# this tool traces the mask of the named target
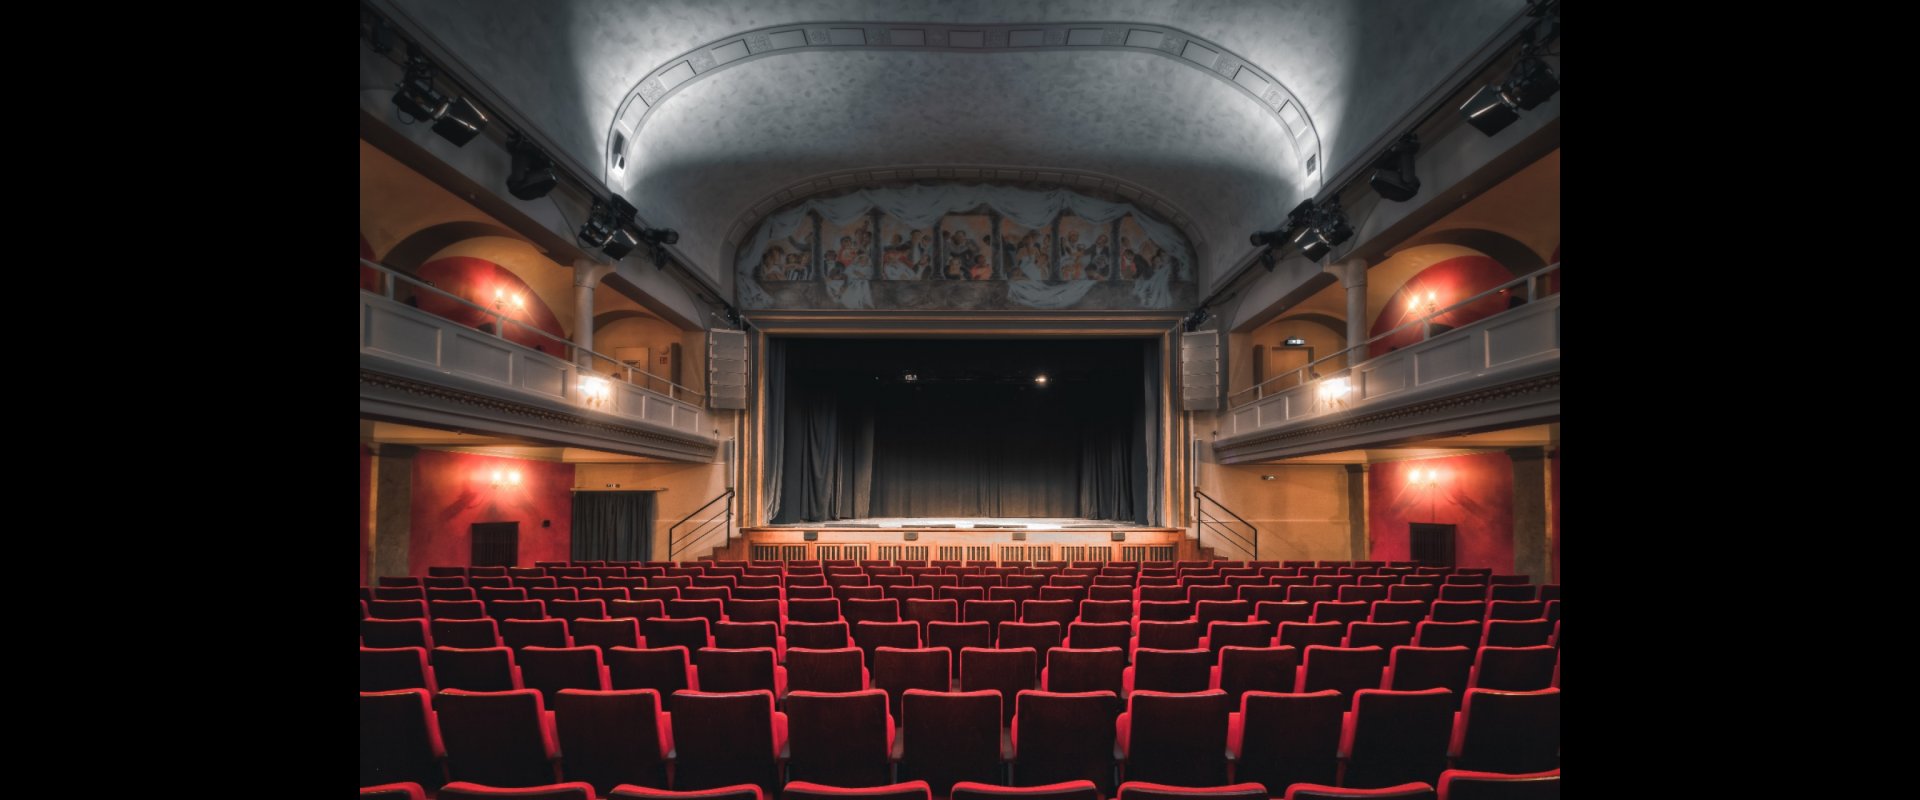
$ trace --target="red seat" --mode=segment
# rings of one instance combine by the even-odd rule
[[[1349,762],[1342,783],[1357,788],[1383,788],[1416,781],[1433,782],[1445,770],[1452,722],[1457,700],[1447,689],[1434,689],[1406,692],[1365,688],[1353,694],[1352,709],[1344,724],[1341,750]]]
[[[427,619],[427,601],[420,599],[398,600],[384,600],[377,599],[367,602],[369,617],[377,619]]]
[[[1329,622],[1307,623],[1283,622],[1277,626],[1276,644],[1295,647],[1303,651],[1308,646],[1339,646],[1344,639],[1344,630],[1341,622]]]
[[[561,600],[578,601],[578,589],[573,587],[551,588],[541,587],[539,588],[527,588],[527,594],[529,599],[541,600],[550,603]]]
[[[1038,657],[1033,648],[1001,649],[966,647],[959,651],[961,691],[966,692],[989,690],[998,692],[1002,699],[1002,724],[1008,724],[1015,711],[1018,693],[1034,688]]]
[[[912,622],[885,622],[863,621],[854,625],[852,637],[855,645],[865,653],[868,666],[872,666],[876,649],[882,646],[905,649],[920,648],[919,626]]]
[[[486,609],[482,602],[475,600],[428,600],[429,610],[431,619],[452,619],[467,620],[487,618]]]
[[[509,798],[513,800],[595,800],[595,788],[586,782],[571,781],[523,788],[501,788],[466,782],[451,783],[442,788],[438,796],[443,800],[499,800]]]
[[[871,788],[846,788],[824,785],[803,781],[794,781],[784,786],[784,800],[931,800],[931,789],[926,781],[912,781],[882,786],[876,784]]]
[[[864,655],[858,648],[845,647],[830,649],[791,648],[788,652],[787,670],[789,692],[852,692],[866,690],[869,684],[868,671],[864,665]]]
[[[1558,661],[1558,650],[1550,646],[1512,648],[1506,647],[1483,647],[1478,651],[1468,687],[1517,692],[1534,691],[1550,688],[1553,684],[1554,671]]]
[[[737,785],[745,779],[770,792],[778,781],[777,757],[787,748],[787,715],[774,711],[774,696],[769,692],[714,693],[680,690],[669,699],[676,752],[674,783],[679,788],[714,788]]]
[[[664,601],[655,599],[636,599],[628,601],[609,601],[608,606],[608,614],[610,618],[632,618],[638,620],[666,617]]]
[[[1253,604],[1247,601],[1235,600],[1200,600],[1194,604],[1195,609],[1194,618],[1202,630],[1206,630],[1213,622],[1245,622],[1253,619]]]
[[[825,622],[807,622],[789,621],[785,627],[785,637],[788,648],[833,649],[849,647],[852,641],[847,623],[838,620]]]
[[[499,692],[471,692],[451,688],[438,695],[436,705],[447,750],[449,774],[454,780],[499,787],[539,787],[559,781],[558,744],[551,713],[546,710],[540,693],[531,689]]]
[[[428,800],[420,784],[409,782],[383,784],[363,787],[359,791],[359,800]]]
[[[1116,752],[1123,763],[1123,771],[1129,781],[1139,780],[1176,785],[1207,786],[1223,784],[1227,781],[1226,744],[1230,709],[1225,692],[1214,690],[1189,694],[1137,691],[1128,700],[1127,710],[1116,719]]]
[[[661,648],[634,648],[618,647],[610,648],[605,654],[610,686],[612,690],[651,689],[668,699],[677,691],[687,689],[699,690],[700,685],[687,648],[681,645]]]
[[[1304,601],[1294,601],[1282,602],[1262,601],[1255,604],[1255,618],[1276,625],[1289,622],[1296,623],[1310,623],[1312,612],[1312,604]]]
[[[1560,770],[1526,774],[1501,774],[1453,769],[1443,773],[1438,784],[1438,800],[1560,800]]]
[[[1134,649],[1149,648],[1168,650],[1182,650],[1199,648],[1203,629],[1197,621],[1141,621],[1137,626],[1133,642]]]
[[[925,780],[935,795],[945,797],[957,782],[999,782],[1000,764],[1007,753],[1002,747],[1000,695],[992,691],[966,692],[935,692],[909,688],[902,699],[901,734],[895,742],[894,756],[898,762],[898,780]]]
[[[446,755],[435,712],[431,707],[429,693],[423,689],[403,689],[383,692],[362,692],[359,696],[360,785],[365,786],[402,782],[416,783],[426,787],[437,787],[445,781],[442,765]]]
[[[674,619],[704,619],[710,625],[725,620],[724,607],[725,601],[720,599],[688,599],[684,596],[680,599],[664,601],[668,617]]]
[[[610,619],[581,619],[572,621],[569,628],[576,646],[593,646],[601,648],[603,652],[615,646],[634,648],[640,647],[643,642],[640,632],[640,622],[635,618],[614,618]]]
[[[1126,622],[1098,623],[1075,622],[1068,626],[1067,647],[1081,649],[1116,648],[1122,650],[1123,655],[1131,643],[1132,626]]]
[[[1417,623],[1415,645],[1421,647],[1464,647],[1470,650],[1477,650],[1481,645],[1482,623],[1475,621],[1441,622],[1430,620]]]
[[[560,647],[528,646],[517,651],[517,660],[526,689],[541,691],[543,698],[555,697],[559,690],[569,688],[593,690],[606,690],[611,689],[609,671],[604,665],[601,651],[595,647]]]
[[[1381,686],[1388,659],[1388,652],[1378,647],[1328,647],[1315,645],[1306,648],[1303,655],[1303,666],[1296,691],[1306,693],[1330,689],[1339,691],[1350,697],[1360,689],[1376,689]]]
[[[362,646],[376,648],[387,648],[410,647],[430,648],[434,646],[429,630],[429,622],[425,619],[390,620],[386,619],[362,619],[360,623],[360,637]]]
[[[899,602],[891,599],[844,599],[841,603],[842,612],[846,621],[857,628],[859,623],[864,621],[892,623],[900,621]]]
[[[725,649],[767,648],[775,652],[776,662],[784,662],[786,647],[785,638],[778,635],[778,623],[770,621],[752,622],[724,621],[713,626],[713,641],[715,647]]]
[[[1484,637],[1483,646],[1494,647],[1527,647],[1550,644],[1555,623],[1542,619],[1521,621],[1503,620],[1492,620],[1484,623]]]
[[[1132,601],[1114,600],[1087,600],[1079,603],[1077,621],[1085,623],[1100,623],[1129,622],[1133,619],[1134,609]],[[1063,622],[1063,628],[1076,620],[1070,619]]]
[[[573,646],[566,619],[509,619],[498,622],[502,643],[517,651],[529,646],[560,648]]]
[[[876,690],[830,693],[796,690],[785,699],[790,728],[787,774],[788,781],[824,783],[844,787],[875,787],[887,784],[895,729],[886,692]],[[789,794],[796,784],[787,784]]]
[[[1172,693],[1203,692],[1211,688],[1211,672],[1216,662],[1213,652],[1205,649],[1160,649],[1143,647],[1134,652],[1134,664],[1123,669],[1123,696],[1130,696],[1133,692],[1141,690]]]
[[[1376,623],[1372,622],[1353,622],[1348,627],[1348,633],[1343,645],[1347,647],[1357,647],[1376,646],[1388,651],[1399,646],[1411,645],[1415,634],[1415,624],[1411,622]]]
[[[1373,798],[1377,800],[1435,800],[1436,795],[1433,786],[1424,782],[1411,782],[1395,786],[1371,789],[1348,788],[1311,784],[1297,784],[1288,790],[1283,800],[1339,800],[1351,798]]]
[[[1338,773],[1338,760],[1343,717],[1349,705],[1346,697],[1335,690],[1307,693],[1246,692],[1237,711],[1230,716],[1227,748],[1237,761],[1236,780],[1259,782],[1277,794],[1296,783],[1335,784]]]
[[[1091,649],[1062,647],[1051,650],[1042,671],[1042,688],[1053,693],[1110,691],[1117,697],[1124,691],[1123,672],[1126,665],[1124,652],[1118,647]]]
[[[645,619],[641,621],[642,634],[650,648],[683,647],[692,652],[713,644],[709,630],[709,620],[697,617],[689,619],[659,618]]]
[[[1283,693],[1292,692],[1296,684],[1296,676],[1299,663],[1299,651],[1287,646],[1253,648],[1229,646],[1218,651],[1218,665],[1210,670],[1210,688],[1219,689],[1228,694],[1230,707],[1236,707],[1245,692],[1256,691]]]
[[[1026,623],[1055,622],[1064,627],[1074,621],[1079,612],[1074,602],[1066,600],[1028,600],[1023,604],[1021,621]],[[1124,618],[1110,621],[1126,621]],[[1130,619],[1130,610],[1127,615]]]
[[[961,667],[959,656],[962,648],[991,648],[994,642],[993,633],[989,624],[984,621],[963,622],[933,622],[928,624],[928,635],[924,642],[927,647],[946,649],[950,654],[949,665],[957,676]]]
[[[659,693],[651,689],[599,691],[568,688],[559,691],[553,699],[554,715],[564,763],[565,776],[570,780],[588,782],[597,793],[607,793],[623,783],[663,788],[667,786],[666,760],[674,750],[669,717],[663,710]]]
[[[1428,612],[1427,603],[1419,601],[1406,601],[1380,600],[1372,603],[1368,621],[1376,623],[1402,622],[1417,623],[1425,620]]]
[[[960,606],[956,600],[935,600],[909,599],[902,602],[902,620],[914,622],[920,625],[922,638],[927,637],[926,627],[928,623],[937,621],[950,623],[959,621]]]
[[[890,711],[899,712],[903,693],[911,689],[944,692],[951,687],[951,652],[943,648],[903,648],[880,646],[875,649],[872,659],[872,679],[874,688],[886,691],[890,699]]]
[[[1113,722],[1122,706],[1116,694],[1109,692],[1064,693],[1043,691],[1021,691],[1015,696],[1016,711],[1011,724],[1011,741],[1014,756],[1013,783],[1022,786],[1049,785],[1064,781],[1090,780],[1104,793],[1113,786],[1114,747]]]
[[[1033,623],[1018,623],[1008,622],[1000,625],[997,643],[998,649],[1012,649],[1027,648],[1035,650],[1037,662],[1035,673],[1037,679],[1041,667],[1045,665],[1048,654],[1052,649],[1062,646],[1064,625],[1055,622]]]
[[[1435,648],[1406,646],[1391,650],[1389,666],[1382,684],[1384,688],[1401,691],[1410,691],[1444,687],[1452,692],[1455,698],[1464,698],[1469,682],[1474,656],[1473,651],[1459,646]]]
[[[1268,794],[1264,786],[1256,783],[1244,783],[1222,786],[1194,788],[1171,786],[1151,782],[1130,780],[1121,785],[1116,800],[1267,800]]]
[[[420,586],[379,586],[372,589],[372,598],[376,600],[427,600],[424,588]]]
[[[1459,601],[1437,600],[1431,604],[1429,615],[1430,620],[1440,622],[1480,621],[1484,619],[1486,603],[1479,601]]]
[[[1361,585],[1357,586],[1340,586],[1337,595],[1337,600],[1344,602],[1356,602],[1370,603],[1387,599],[1388,589],[1384,586]]]
[[[419,647],[377,648],[360,647],[359,652],[359,680],[361,692],[382,692],[413,688],[423,689],[430,693],[437,691],[433,669],[429,666],[426,648]]]
[[[494,600],[487,602],[488,614],[497,621],[503,621],[517,619],[535,620],[547,618],[544,601],[536,600]]]
[[[525,688],[511,648],[497,647],[465,648],[437,647],[429,654],[437,682],[442,688],[487,692],[515,690]]]
[[[702,691],[714,693],[738,693],[758,690],[770,692],[777,697],[786,694],[786,670],[776,664],[776,651],[770,647],[738,649],[712,647],[702,649],[693,654]]]
[[[1208,626],[1207,635],[1200,640],[1199,645],[1217,656],[1221,649],[1229,646],[1258,648],[1273,646],[1275,632],[1271,624],[1263,621],[1243,621],[1239,622],[1217,621]]]
[[[553,617],[566,620],[585,619],[603,619],[607,617],[605,601],[597,599],[589,600],[556,600],[548,602],[548,613]]]
[[[1468,692],[1466,702],[1454,725],[1450,754],[1456,768],[1487,772],[1512,773],[1540,772],[1560,768],[1560,690],[1550,688],[1538,691],[1514,692],[1473,689]]]
[[[1101,790],[1090,780],[1074,780],[1034,786],[1010,787],[974,782],[961,782],[954,785],[951,791],[951,800],[1101,800]]]

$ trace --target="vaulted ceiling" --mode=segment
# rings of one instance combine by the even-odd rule
[[[847,182],[847,172],[995,168],[1013,174],[1055,171],[1080,184],[1151,197],[1171,206],[1199,247],[1203,282],[1247,253],[1246,233],[1275,225],[1300,200],[1313,194],[1524,7],[1524,0],[1107,0],[969,0],[793,0],[624,2],[620,0],[385,0],[431,41],[535,123],[546,137],[634,203],[648,223],[681,231],[680,249],[726,286],[736,239],[764,210]]]

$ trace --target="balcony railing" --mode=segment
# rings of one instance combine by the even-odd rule
[[[1289,425],[1294,422],[1354,413],[1368,406],[1392,406],[1395,397],[1409,398],[1477,377],[1496,378],[1501,374],[1523,371],[1559,355],[1559,293],[1547,291],[1547,281],[1561,269],[1557,263],[1423,316],[1365,341],[1367,347],[1418,328],[1420,341],[1348,366],[1328,363],[1359,352],[1361,346],[1353,346],[1230,395],[1223,439]],[[1523,289],[1527,302],[1454,328],[1434,324],[1434,319],[1512,289]]]
[[[378,291],[361,291],[360,346],[361,356],[387,359],[601,414],[653,424],[703,438],[713,438],[702,419],[705,395],[605,355],[588,350],[511,317],[506,311],[484,307],[363,258],[362,266],[376,273]],[[422,296],[432,296],[437,304],[453,304],[490,320],[491,331],[473,327],[416,307]]]

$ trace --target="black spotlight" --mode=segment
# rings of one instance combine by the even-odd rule
[[[672,245],[678,242],[678,233],[671,229],[649,229],[640,230],[640,238],[651,243],[665,245]]]
[[[1250,242],[1254,247],[1266,246],[1275,251],[1290,241],[1294,233],[1302,226],[1310,223],[1315,201],[1309,197],[1289,212],[1286,222],[1280,227],[1270,231],[1256,232],[1250,236]]]
[[[1288,241],[1289,227],[1283,227],[1269,231],[1256,232],[1250,236],[1250,243],[1255,247],[1265,246],[1276,250]]]
[[[602,251],[615,261],[627,256],[640,242],[630,227],[622,226],[614,230],[607,241],[602,247]]]
[[[480,133],[488,123],[487,117],[471,102],[463,98],[448,99],[433,88],[433,69],[425,57],[415,53],[410,57],[406,78],[397,87],[393,101],[399,110],[415,120],[432,120],[434,131],[457,146],[464,146]]]
[[[535,200],[548,194],[557,184],[557,176],[552,161],[537,147],[522,139],[516,137],[508,142],[508,149],[512,157],[512,167],[507,183],[510,193],[521,200]]]
[[[1337,198],[1331,198],[1323,205],[1313,210],[1311,223],[1300,228],[1293,241],[1303,255],[1314,261],[1320,261],[1335,247],[1351,238],[1354,232],[1338,204]]]
[[[589,217],[578,232],[578,240],[584,247],[599,248],[606,246],[616,231],[622,227],[614,218],[610,207],[603,201],[595,199]]]
[[[1559,90],[1559,82],[1551,69],[1537,57],[1525,56],[1516,63],[1507,80],[1498,86],[1488,85],[1476,92],[1460,109],[1469,123],[1488,136],[1494,135],[1517,120],[1519,111],[1532,109],[1549,98]]]
[[[1402,203],[1417,195],[1421,185],[1415,171],[1415,158],[1418,148],[1418,141],[1415,134],[1409,133],[1391,147],[1374,165],[1375,170],[1369,180],[1369,184],[1382,198]]]

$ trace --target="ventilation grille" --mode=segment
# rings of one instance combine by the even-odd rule
[[[877,550],[877,557],[891,561],[923,561],[928,559],[928,546],[922,545],[878,545]]]

